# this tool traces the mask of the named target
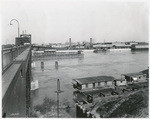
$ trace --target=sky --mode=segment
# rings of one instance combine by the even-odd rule
[[[20,33],[26,30],[27,34],[32,34],[32,43],[42,44],[55,43],[63,43],[68,42],[70,37],[73,42],[77,42],[90,41],[90,38],[93,38],[93,42],[112,42],[119,41],[117,42],[131,41],[135,41],[148,42],[149,34],[149,11],[147,2],[136,1],[132,1],[128,0],[126,2],[116,1],[108,1],[106,2],[98,0],[1,0],[1,24],[2,44],[8,44],[15,43],[15,38],[18,34],[17,27],[18,27],[17,22],[13,21],[13,25],[10,25],[10,19],[16,19],[19,21]]]

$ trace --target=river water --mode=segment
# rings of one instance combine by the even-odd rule
[[[124,51],[120,52],[116,52],[96,53],[98,54],[91,52],[84,52],[84,57],[82,58],[65,59],[61,59],[57,60],[58,62],[59,66],[57,70],[55,67],[55,62],[56,60],[50,60],[44,61],[44,67],[45,68],[41,69],[41,61],[35,61],[35,68],[32,69],[32,72],[33,80],[38,80],[39,82],[39,88],[36,92],[32,93],[32,106],[38,105],[43,103],[43,99],[46,97],[55,100],[57,99],[57,96],[55,92],[57,88],[57,80],[59,77],[60,81],[60,89],[64,91],[60,96],[60,104],[67,101],[72,107],[73,105],[73,94],[72,79],[87,77],[94,76],[99,76],[103,75],[112,76],[116,78],[121,78],[121,74],[138,72],[144,70],[149,67],[148,66],[148,51],[138,51],[134,52],[130,51]],[[75,117],[75,113],[73,113],[69,115],[73,116],[71,117]]]

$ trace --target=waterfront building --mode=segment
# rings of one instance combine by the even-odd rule
[[[149,69],[145,70],[141,72],[134,73],[122,74],[121,78],[122,76],[122,79],[125,79],[126,83],[129,84],[138,83],[143,82],[147,82],[148,80],[148,73],[145,73],[149,71],[147,70]]]
[[[132,43],[130,42],[113,42],[112,45],[112,47],[119,48],[130,48]]]
[[[110,49],[112,47],[112,43],[96,43],[98,44],[93,44],[93,48],[96,49],[102,48],[106,48]]]
[[[121,79],[115,79],[114,77],[110,76],[102,76],[88,77],[76,79],[73,79],[73,88],[77,90],[82,92],[91,90],[95,89],[93,90],[100,90],[106,88],[114,88],[116,86],[121,86],[129,84],[144,82],[147,82],[149,78],[149,69],[147,69],[140,72],[134,73],[123,74],[121,75]]]
[[[79,45],[75,46],[75,49],[82,49],[86,48],[82,45]]]
[[[114,86],[113,82],[114,84],[114,77],[110,76],[96,76],[94,77],[89,77],[77,79],[73,79],[73,87],[78,90],[83,91],[94,89],[105,88],[113,88]]]
[[[146,74],[146,78],[149,79],[149,67],[148,69],[141,71],[145,76]]]
[[[117,49],[130,49],[133,44],[139,44],[136,42],[106,42],[104,43],[98,43],[93,45],[94,50],[95,49],[102,48],[114,49],[112,50]]]
[[[149,48],[149,44],[144,42],[140,42],[142,43],[134,44],[131,46],[131,50],[148,50]]]
[[[55,48],[57,49],[58,48],[62,48],[69,47],[69,45],[68,44],[64,44],[59,43],[55,44],[50,45],[52,46],[50,47]]]
[[[84,42],[82,43],[84,47],[84,49],[92,49],[93,45],[92,45],[88,42]]]
[[[114,81],[114,85],[117,86],[121,86],[126,85],[126,80],[123,78],[119,79],[115,79]]]

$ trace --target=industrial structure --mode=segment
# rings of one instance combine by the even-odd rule
[[[15,45],[18,46],[27,44],[31,45],[31,34],[21,34],[20,37],[16,37],[15,41]]]

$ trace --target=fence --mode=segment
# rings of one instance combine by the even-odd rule
[[[12,64],[14,59],[19,55],[26,49],[30,46],[15,46],[12,48],[8,48],[2,49],[2,72],[4,72],[4,70],[5,70]]]

